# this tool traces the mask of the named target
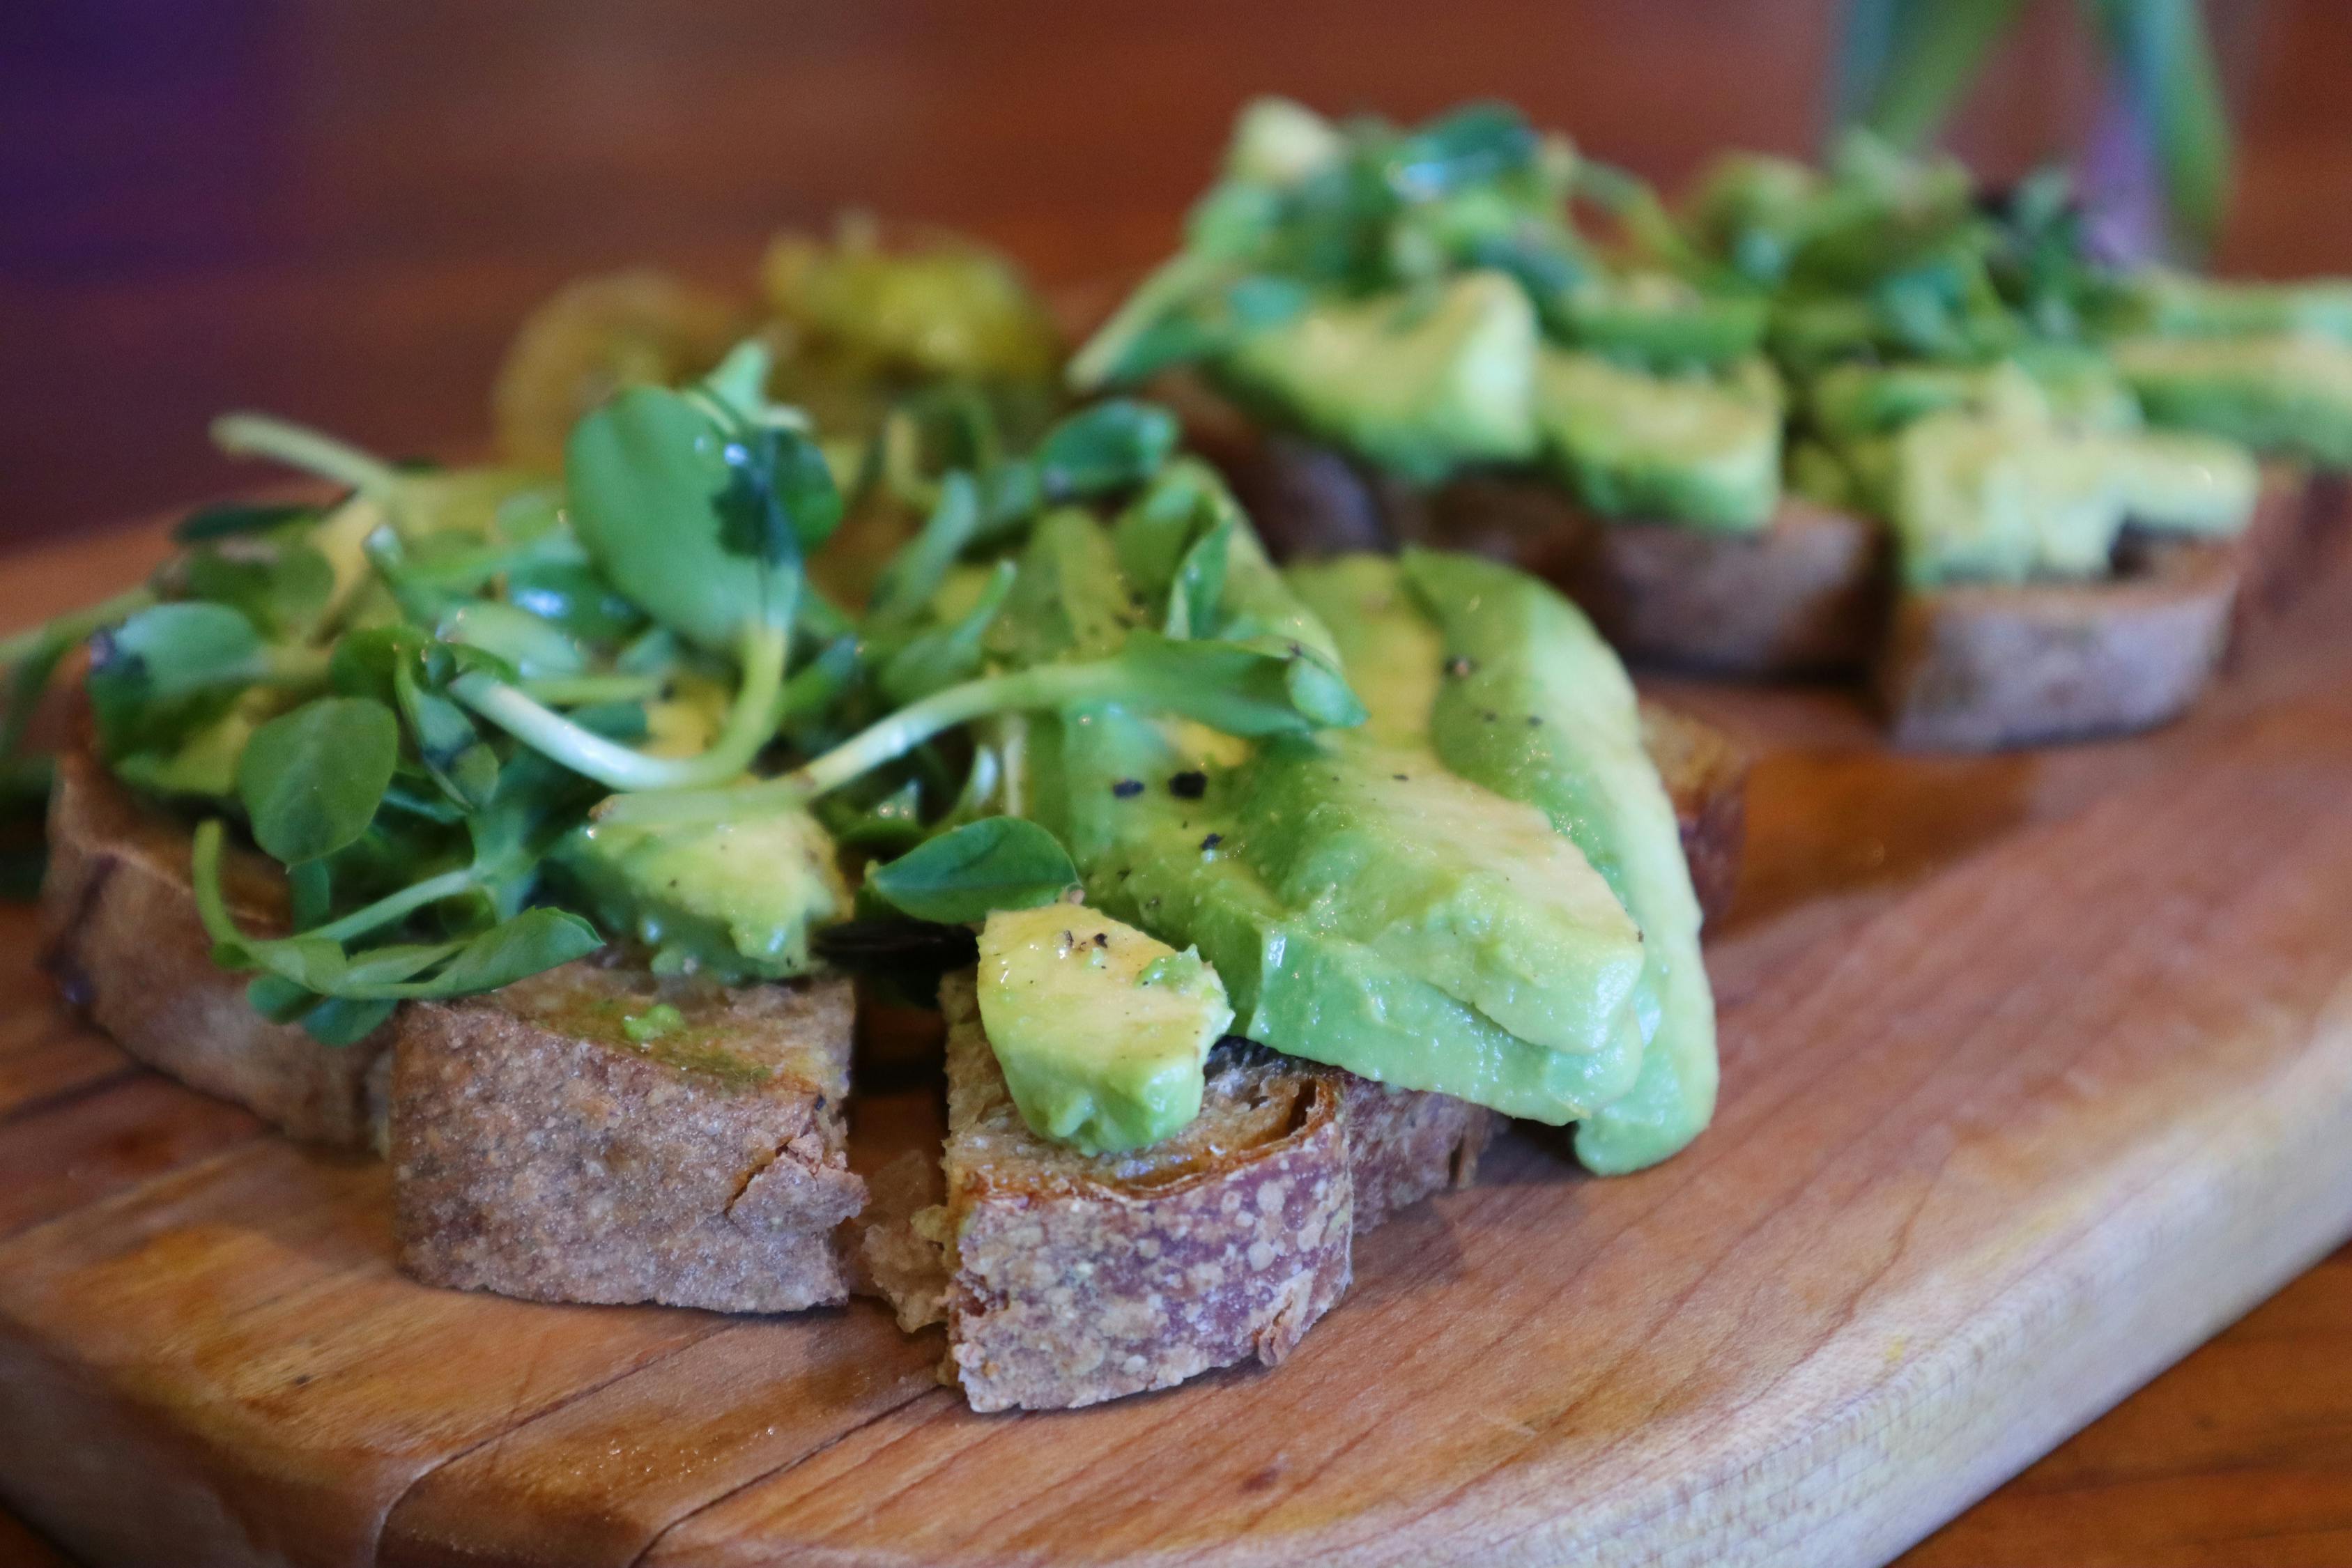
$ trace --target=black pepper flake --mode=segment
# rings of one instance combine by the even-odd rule
[[[1476,668],[1475,662],[1467,657],[1457,656],[1445,662],[1445,672],[1448,676],[1459,679],[1466,677],[1474,673]]]
[[[1409,775],[1402,773],[1391,775],[1395,782],[1409,782]]]
[[[1540,715],[1529,714],[1527,718],[1527,722],[1529,727],[1538,727],[1542,724],[1543,721]]]
[[[1205,773],[1201,771],[1184,771],[1174,774],[1169,781],[1168,787],[1171,794],[1181,799],[1200,799],[1205,795],[1207,781]]]
[[[1222,841],[1222,834],[1211,832],[1204,837],[1201,843],[1201,849],[1205,852],[1214,849]]]
[[[1134,779],[1123,779],[1114,783],[1111,787],[1111,791],[1115,797],[1122,799],[1131,798],[1141,794],[1146,786],[1141,781]]]
[[[1497,721],[1499,715],[1496,710],[1484,710],[1483,715],[1484,721],[1491,723]]]
[[[1097,932],[1093,939],[1093,945],[1097,949],[1107,949],[1108,942],[1108,934],[1104,932]]]

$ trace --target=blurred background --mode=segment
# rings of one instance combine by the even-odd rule
[[[1168,248],[1244,98],[1279,89],[1330,112],[1367,108],[1413,119],[1471,95],[1499,95],[1670,189],[1725,143],[1809,153],[1819,149],[1843,10],[1836,0],[1319,0],[1086,5],[1065,0],[7,0],[0,24],[0,546],[51,538],[235,486],[241,476],[208,453],[205,422],[228,405],[270,406],[390,452],[463,451],[482,442],[488,377],[519,315],[572,276],[646,260],[738,290],[775,227],[824,223],[844,205],[962,227],[1007,249],[1050,287],[1121,279]],[[2214,0],[2207,8],[2241,142],[2237,189],[2217,257],[2222,269],[2270,274],[2352,269],[2351,5],[2345,0]],[[1948,141],[1997,181],[2076,146],[2099,109],[2099,65],[2075,5],[2032,5],[1968,100]]]

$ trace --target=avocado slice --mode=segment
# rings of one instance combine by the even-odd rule
[[[1642,1039],[1630,1004],[1591,1020],[1583,1051],[1554,1051],[1521,1038],[1424,975],[1473,971],[1483,959],[1401,963],[1347,926],[1332,906],[1285,898],[1253,860],[1282,861],[1280,849],[1263,843],[1252,853],[1246,815],[1265,805],[1250,799],[1268,770],[1297,768],[1295,800],[1307,794],[1305,755],[1272,760],[1246,742],[1107,706],[1025,721],[1017,789],[1024,811],[1060,835],[1082,871],[1090,904],[1177,945],[1194,945],[1219,973],[1237,1014],[1236,1032],[1290,1054],[1333,1063],[1402,1087],[1440,1090],[1517,1114],[1562,1123],[1626,1091],[1639,1068]],[[1227,515],[1222,611],[1320,649],[1332,647],[1332,635],[1274,571],[1238,513]],[[1032,537],[1024,565],[1048,552],[1062,557],[1065,581],[1097,568],[1107,550],[1136,563],[1137,585],[1154,589],[1168,568],[1148,536],[1160,521],[1133,511],[1118,525],[1116,548],[1075,522]],[[1044,616],[1031,655],[1049,658],[1057,638],[1068,647],[1091,618]],[[1343,782],[1355,771],[1414,772],[1352,751],[1338,766]],[[1612,949],[1621,965],[1627,930],[1614,918],[1591,946]],[[1425,679],[1434,681],[1438,653],[1424,633]],[[1451,868],[1465,886],[1486,868],[1457,864]],[[1424,734],[1398,731],[1427,759]]]
[[[1400,584],[1442,637],[1444,671],[1426,722],[1436,755],[1461,778],[1540,811],[1606,881],[1643,934],[1643,965],[1633,1007],[1645,1043],[1634,1083],[1583,1117],[1574,1142],[1580,1160],[1597,1173],[1626,1173],[1659,1162],[1685,1146],[1712,1118],[1718,1076],[1714,1003],[1699,947],[1700,916],[1670,801],[1642,744],[1637,703],[1624,668],[1580,611],[1544,584],[1503,565],[1463,555],[1412,550],[1399,562],[1359,558],[1296,575],[1304,598],[1324,611],[1341,637],[1343,658],[1355,651],[1347,628],[1366,624],[1346,606],[1397,601]],[[1379,716],[1374,722],[1402,723],[1407,715]]]
[[[1034,1132],[1092,1155],[1146,1147],[1178,1131],[1200,1113],[1207,1055],[1234,1016],[1218,976],[1192,949],[1180,952],[1134,927],[1083,906],[1056,903],[1029,910],[992,911],[979,937],[978,1003],[985,1030],[1016,1108]]]
[[[1592,279],[1568,292],[1559,309],[1558,325],[1575,346],[1653,370],[1720,366],[1757,353],[1762,343],[1769,310],[1761,296],[1707,294],[1669,273],[1636,272],[1612,279]]]
[[[725,983],[792,977],[813,968],[808,937],[813,927],[847,915],[852,901],[828,834],[804,811],[782,811],[716,824],[585,824],[562,839],[550,858],[556,873],[575,886],[606,932],[630,934],[651,949],[656,973],[706,973]]]
[[[1465,464],[1521,462],[1535,456],[1537,442],[1530,401],[1538,331],[1534,309],[1518,285],[1504,272],[1465,271],[1429,293],[1397,293],[1320,302],[1285,323],[1246,335],[1217,363],[1218,379],[1240,399],[1416,482],[1434,483]]]
[[[1762,359],[1743,359],[1723,376],[1658,374],[1621,365],[1598,355],[1546,347],[1539,354],[1537,379],[1538,418],[1545,448],[1553,466],[1588,504],[1604,514],[1679,521],[1727,532],[1762,529],[1777,508],[1780,490],[1782,405],[1778,378]]]
[[[1309,911],[1317,923],[1475,1009],[1525,1042],[1556,1052],[1589,1052],[1612,1044],[1643,966],[1642,935],[1584,858],[1538,811],[1455,777],[1423,745],[1384,746],[1336,737],[1271,742],[1232,781],[1235,830],[1224,850],[1241,855],[1285,907]]]
[[[2288,455],[2332,468],[2352,468],[2352,344],[2313,333],[2276,332],[2214,337],[2133,337],[2113,344],[2114,360],[2152,422],[2237,440],[2259,452]]]
[[[2352,343],[2352,279],[2323,279],[2285,283],[2215,279],[2159,268],[2131,280],[2129,300],[2148,331],[2168,337],[2201,336],[2236,337],[2305,333]]]
[[[2131,430],[2140,426],[2140,411],[2128,387],[2100,355],[2052,351],[2024,353],[1981,364],[1918,363],[1890,365],[1846,364],[1828,369],[1811,380],[1807,400],[1811,421],[1825,440],[1836,445],[1891,433],[1927,415],[1948,410],[2021,410],[2032,417],[2058,419],[2092,430]]]
[[[1230,843],[1240,836],[1240,768],[1187,744],[1181,732],[1113,707],[1035,722],[1028,737],[1034,815],[1060,834],[1080,867],[1090,902],[1171,942],[1195,946],[1216,969],[1237,1012],[1234,1031],[1288,1054],[1328,1063],[1403,1088],[1441,1091],[1516,1115],[1557,1124],[1574,1120],[1630,1089],[1641,1063],[1642,1039],[1629,1006],[1588,1052],[1557,1052],[1532,1044],[1332,924],[1320,909],[1288,904]],[[1198,777],[1181,795],[1164,781]],[[1145,787],[1125,795],[1117,786],[1130,780]]]
[[[2241,531],[2252,516],[2260,478],[2252,458],[2235,444],[2180,432],[2116,434],[2070,430],[2015,410],[1983,414],[1946,409],[1916,421],[1893,438],[1888,512],[1900,543],[1905,581],[1920,588],[1954,581],[2023,582],[2038,576],[2098,577],[2109,572],[2117,536],[2127,520],[2162,530],[2220,537]]]

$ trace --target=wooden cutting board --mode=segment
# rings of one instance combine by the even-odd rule
[[[418,1288],[393,1269],[383,1169],[295,1149],[237,1112],[141,1071],[61,1014],[33,971],[29,915],[0,917],[0,1495],[92,1562],[363,1563],[1865,1563],[1889,1557],[2114,1402],[2352,1231],[2352,580],[2330,577],[2257,636],[2197,717],[2156,737],[2012,758],[1892,757],[1838,694],[1675,689],[1759,749],[1741,901],[1709,949],[1723,1014],[1725,1099],[1714,1129],[1665,1167],[1613,1182],[1580,1176],[1550,1136],[1507,1138],[1472,1191],[1444,1196],[1360,1243],[1356,1289],[1280,1370],[1214,1373],[1181,1389],[1079,1413],[977,1416],[929,1379],[938,1340],[902,1338],[869,1303],[785,1320],[734,1320],[663,1309],[556,1309]],[[152,537],[16,563],[0,579],[0,626],[133,574]]]

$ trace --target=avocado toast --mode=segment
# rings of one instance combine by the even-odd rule
[[[1736,854],[1740,763],[1704,726],[1638,708],[1620,667],[1571,607],[1520,574],[1436,552],[1279,572],[1212,469],[1173,451],[1174,422],[1152,406],[1111,401],[1017,436],[1017,400],[971,376],[900,386],[835,437],[772,391],[804,374],[757,339],[668,386],[695,347],[640,355],[628,342],[669,331],[656,303],[573,315],[535,406],[579,402],[560,468],[393,467],[315,432],[248,415],[220,423],[222,443],[343,486],[320,504],[206,509],[150,587],[11,645],[34,678],[90,636],[79,732],[58,762],[45,925],[63,987],[135,1055],[313,1141],[388,1151],[400,1261],[424,1281],[541,1300],[788,1311],[878,1289],[949,1324],[949,1368],[980,1408],[1088,1404],[1242,1359],[1277,1360],[1347,1289],[1354,1234],[1471,1173],[1496,1113],[1580,1125],[1576,1147],[1597,1171],[1665,1159],[1703,1128],[1714,1100],[1713,1026],[1685,847],[1726,886]],[[947,1146],[881,1172],[850,1158],[853,981],[875,993],[940,993],[949,1012]],[[1053,1006],[1018,1000],[1055,975]]]
[[[1822,168],[1744,153],[1720,159],[1680,210],[1498,104],[1473,104],[1408,130],[1367,118],[1338,123],[1272,99],[1243,112],[1220,179],[1193,210],[1182,251],[1149,278],[1072,362],[1082,387],[1148,382],[1169,393],[1279,547],[1300,554],[1433,542],[1509,559],[1561,585],[1626,656],[1727,676],[1854,675],[1867,667],[1897,743],[1971,750],[2144,728],[2183,710],[2218,663],[2242,574],[2280,593],[2304,544],[2307,465],[2339,464],[2343,296],[2336,285],[2238,286],[2116,269],[2093,256],[2060,180],[2045,175],[1995,201],[1955,162],[1903,158],[1857,134]]]

